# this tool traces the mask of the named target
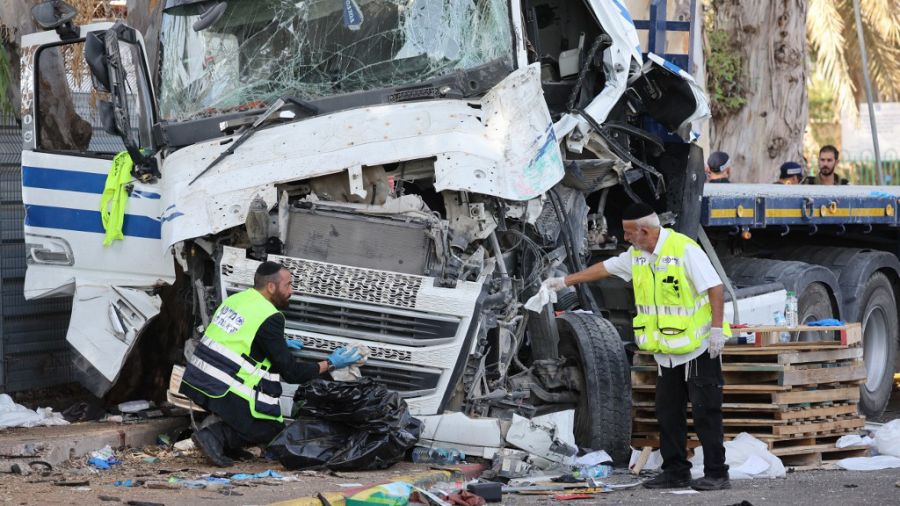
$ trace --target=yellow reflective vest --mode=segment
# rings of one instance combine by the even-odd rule
[[[688,246],[700,247],[686,235],[670,230],[653,266],[636,248],[632,248],[632,279],[637,313],[633,322],[635,340],[640,349],[656,353],[680,355],[689,353],[701,347],[704,339],[708,339],[711,329],[712,315],[708,294],[699,295],[687,275],[685,251]],[[723,322],[725,336],[731,335],[728,324]]]
[[[186,385],[211,398],[220,398],[230,392],[247,401],[249,410],[253,418],[283,421],[279,401],[282,391],[279,374],[269,373],[271,363],[268,357],[257,363],[250,355],[253,341],[259,328],[266,319],[279,311],[256,290],[252,288],[227,297],[216,311],[202,339],[188,363],[182,381]]]

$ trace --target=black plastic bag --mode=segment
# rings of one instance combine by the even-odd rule
[[[281,432],[269,445],[270,452],[288,469],[326,468],[336,470],[359,470],[384,469],[399,461],[418,440],[422,427],[421,422],[410,415],[406,403],[397,394],[365,378],[358,382],[339,382],[317,379],[300,386],[295,395],[296,403],[303,403],[296,413],[296,419]]]

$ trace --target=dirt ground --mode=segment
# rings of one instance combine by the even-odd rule
[[[201,458],[194,456],[167,457],[157,463],[126,460],[123,464],[112,466],[110,470],[101,471],[85,466],[80,462],[64,464],[47,476],[37,473],[27,476],[0,474],[0,496],[5,504],[28,505],[67,504],[126,504],[130,501],[171,505],[194,505],[211,504],[234,505],[267,504],[304,496],[315,496],[318,491],[340,491],[343,484],[382,482],[413,472],[427,470],[426,466],[409,463],[400,463],[385,471],[325,473],[302,473],[286,471],[280,464],[259,459],[239,464],[225,470],[208,466]],[[241,473],[254,474],[268,469],[274,470],[285,476],[295,477],[297,481],[283,481],[264,479],[235,482],[235,487],[214,489],[151,489],[144,487],[115,486],[116,481],[129,480],[162,483],[173,477],[188,479],[202,479],[212,473]],[[69,482],[71,486],[56,485],[61,481]]]

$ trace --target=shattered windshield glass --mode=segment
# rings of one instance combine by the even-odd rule
[[[217,2],[201,2],[165,10],[161,32],[162,56],[159,100],[161,117],[169,121],[179,121],[231,111],[259,108],[286,94],[309,101],[334,95],[413,84],[499,60],[512,69],[513,45],[507,0],[228,0],[224,14],[207,28],[197,32],[191,26]]]

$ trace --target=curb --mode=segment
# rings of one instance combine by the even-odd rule
[[[463,465],[435,468],[423,472],[393,477],[390,481],[383,481],[340,491],[322,492],[321,496],[327,501],[327,505],[317,496],[306,496],[270,504],[269,506],[328,506],[344,506],[346,497],[375,486],[398,481],[402,481],[412,484],[417,487],[426,489],[435,484],[441,482],[466,481],[479,477],[486,468],[480,464],[465,464]]]

